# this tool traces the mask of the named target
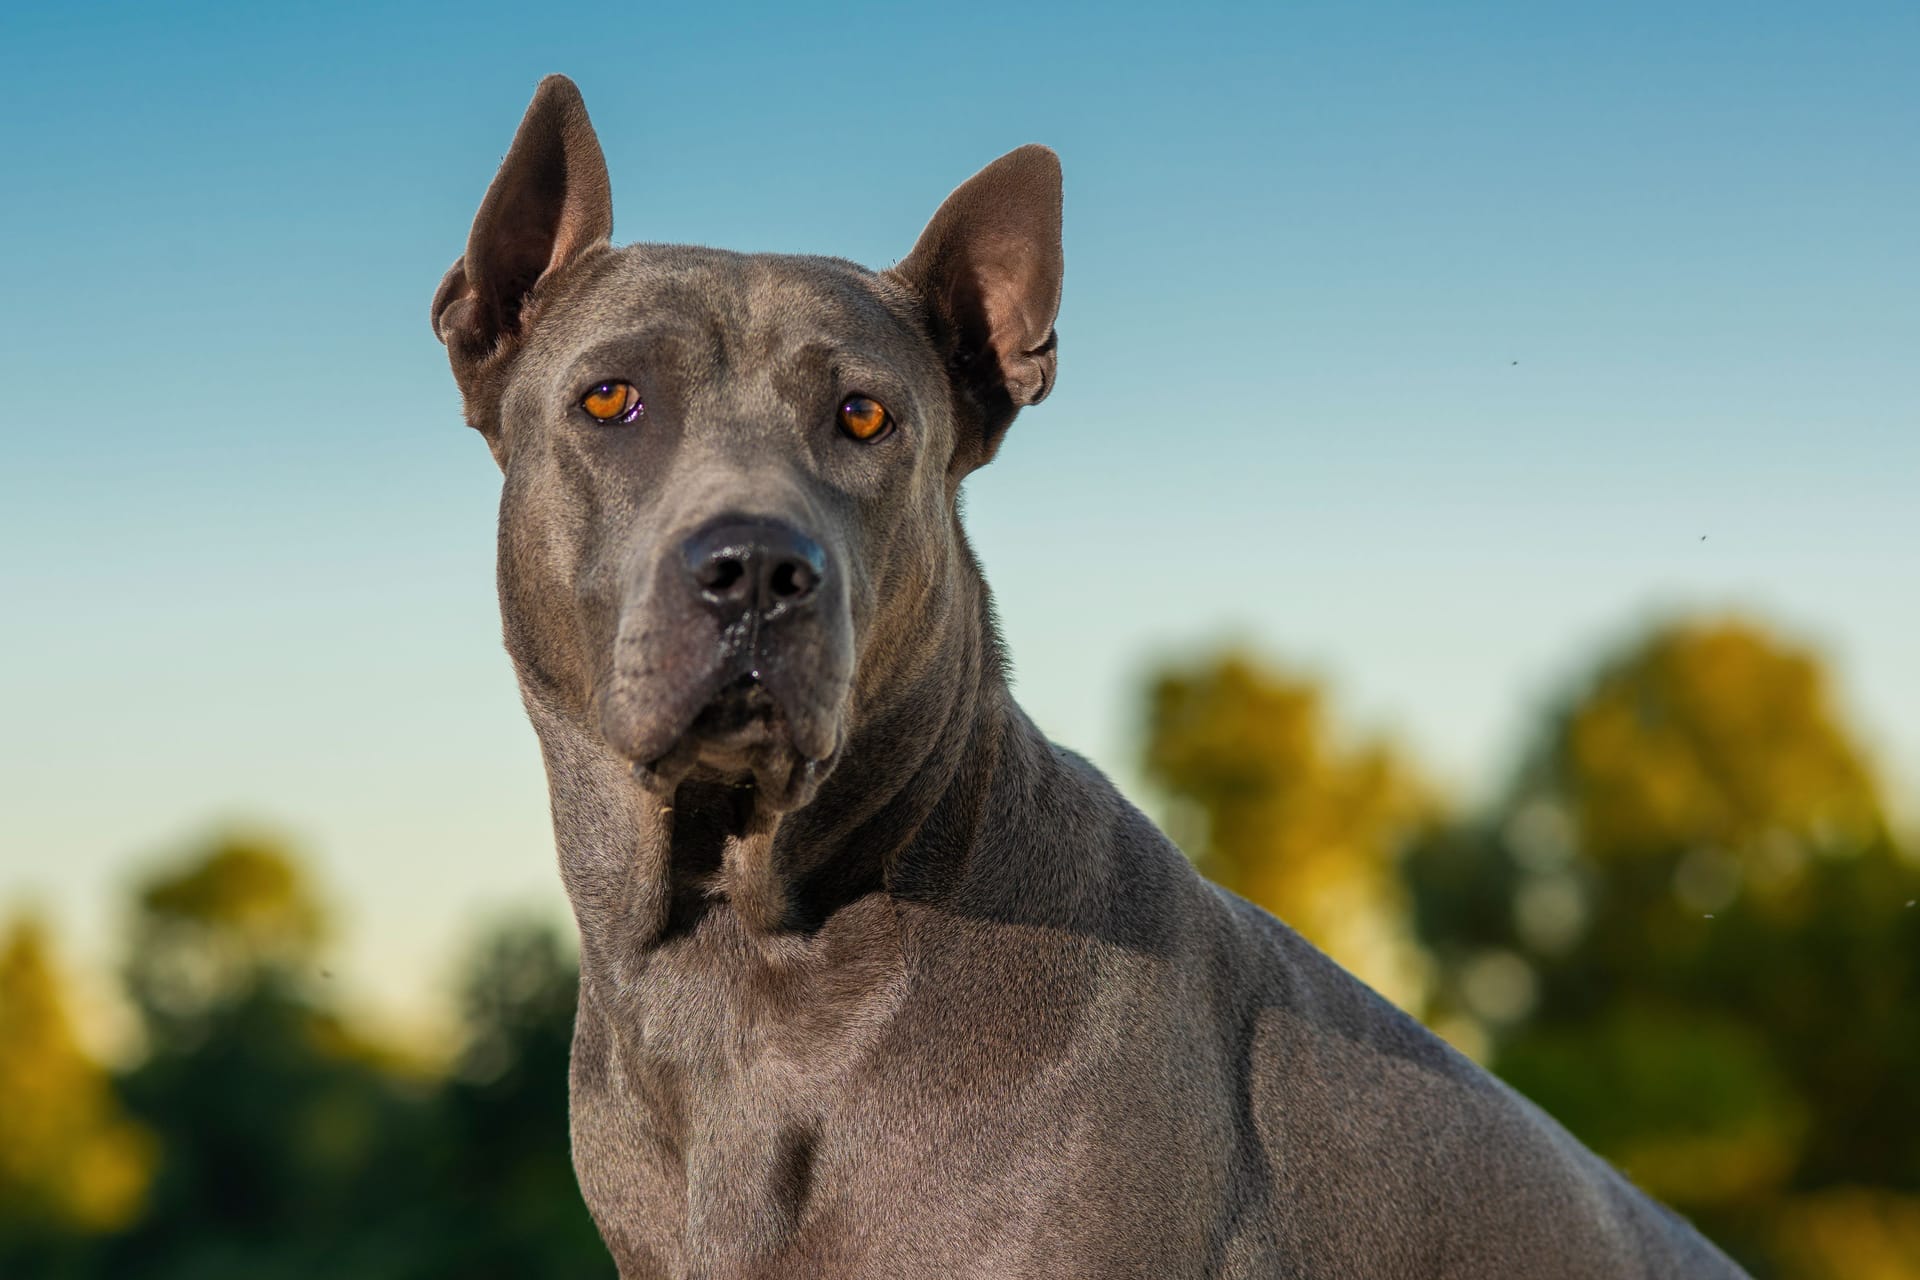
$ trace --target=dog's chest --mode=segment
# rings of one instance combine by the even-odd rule
[[[746,1260],[776,1252],[800,1227],[813,1205],[828,1134],[842,1133],[855,1077],[893,1021],[908,987],[889,916],[877,907],[837,922],[831,935],[773,940],[752,937],[720,907],[686,934],[666,941],[616,982],[589,972],[574,1074],[576,1161],[588,1200],[608,1237],[632,1236],[681,1259],[667,1274],[747,1275]],[[582,1140],[612,1131],[621,1141]]]
[[[1132,1000],[1112,997],[1128,984],[1092,981],[1092,948],[1075,938],[1017,957],[1001,947],[916,946],[910,964],[888,965],[851,948],[834,964],[771,975],[740,966],[720,935],[672,955],[630,994],[617,1062],[597,1098],[575,1078],[576,1131],[604,1132],[616,1121],[637,1135],[619,1150],[576,1151],[587,1196],[611,1241],[628,1234],[635,1257],[660,1255],[667,1275],[961,1275],[960,1264],[993,1263],[982,1275],[1038,1274],[1025,1265],[1061,1246],[1057,1221],[1110,1221],[1143,1165],[1133,1157],[1114,1164],[1118,1144],[1106,1130],[1121,1117],[1132,1136],[1155,1129],[1153,1091],[1136,1090],[1113,1077],[1113,1068],[1140,1042]],[[1170,1134],[1153,1144],[1163,1152],[1179,1144]],[[938,1237],[938,1258],[921,1253]]]

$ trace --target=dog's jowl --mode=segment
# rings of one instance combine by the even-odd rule
[[[1053,388],[1062,269],[1060,168],[1052,151],[1029,145],[1000,158],[957,188],[896,267],[652,244],[613,248],[610,179],[577,90],[558,76],[542,84],[431,307],[471,422],[503,470],[497,562],[505,638],[547,765],[562,875],[580,928],[582,984],[571,1079],[573,1156],[584,1195],[624,1277],[747,1277],[1707,1277],[1739,1274],[1732,1264],[1535,1109],[1364,987],[1275,919],[1201,880],[1174,846],[1086,762],[1045,740],[1009,697],[987,592],[956,513],[958,487],[995,455],[1016,414]]]

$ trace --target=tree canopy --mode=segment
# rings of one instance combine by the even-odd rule
[[[0,1275],[178,1280],[458,1277],[611,1276],[613,1268],[577,1193],[568,1152],[566,1069],[576,985],[572,956],[550,928],[509,924],[484,938],[470,962],[463,1002],[466,1041],[447,1072],[423,1071],[414,1056],[368,1038],[325,1002],[313,968],[327,913],[292,851],[258,835],[220,838],[135,889],[125,985],[142,1027],[145,1056],[115,1078],[79,1054],[63,1022],[38,931],[18,931],[0,966],[0,1168]]]

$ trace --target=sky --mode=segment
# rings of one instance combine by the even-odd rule
[[[1462,797],[1496,788],[1541,709],[1654,617],[1740,609],[1821,650],[1897,794],[1920,796],[1920,6],[1893,4],[1023,6],[42,4],[0,15],[0,909],[34,903],[94,973],[112,964],[129,883],[223,826],[265,827],[298,842],[337,912],[342,989],[372,1012],[409,1018],[446,991],[460,946],[489,918],[562,911],[537,750],[501,650],[491,571],[498,474],[460,408],[426,312],[538,78],[562,70],[581,84],[613,174],[616,238],[834,254],[882,267],[903,255],[945,192],[999,153],[1032,140],[1053,145],[1066,169],[1066,279],[1058,388],[967,486],[967,521],[997,596],[1022,701],[1043,727],[1133,788],[1140,680],[1157,662],[1235,639],[1327,681],[1345,726],[1393,735]]]

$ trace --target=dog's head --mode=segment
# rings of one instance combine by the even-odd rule
[[[431,311],[466,405],[504,473],[499,570],[506,638],[529,701],[601,738],[654,784],[669,787],[691,774],[753,780],[771,808],[791,808],[810,797],[915,637],[924,637],[964,559],[953,508],[960,478],[991,458],[1016,412],[1052,388],[1061,272],[1059,163],[1048,149],[1024,146],[988,166],[948,197],[905,260],[881,273],[832,258],[740,254],[682,246],[611,246],[612,210],[605,161],[575,86],[557,76],[542,82]]]

